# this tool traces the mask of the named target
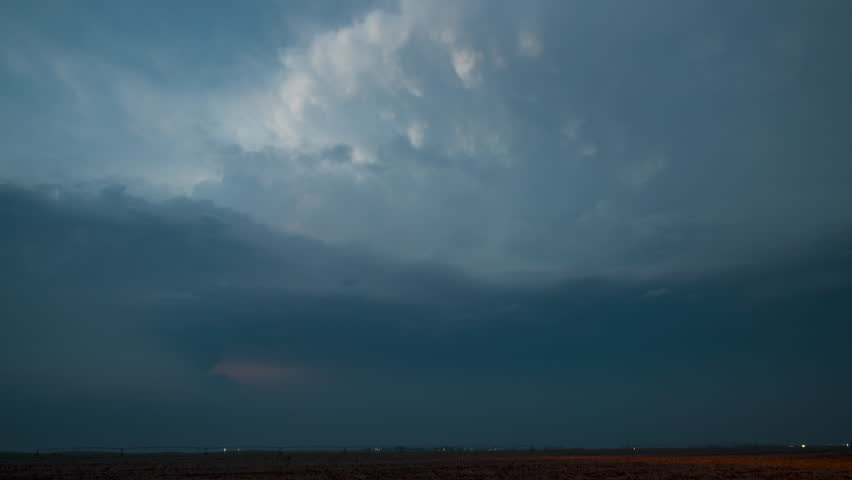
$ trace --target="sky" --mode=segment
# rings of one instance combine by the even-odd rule
[[[850,4],[843,1],[439,1],[131,1],[25,2],[0,2],[0,425],[0,450],[86,445],[542,445],[577,446],[846,443],[852,435],[849,345],[852,334],[852,65],[848,61]]]

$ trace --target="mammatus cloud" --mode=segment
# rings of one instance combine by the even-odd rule
[[[306,37],[301,45],[284,49],[280,101],[273,100],[259,114],[281,119],[282,142],[239,142],[244,150],[279,149],[281,159],[293,158],[292,149],[322,151],[343,144],[364,161],[301,163],[297,170],[307,176],[324,206],[297,220],[320,238],[366,245],[405,258],[430,258],[453,263],[480,273],[522,269],[558,271],[567,274],[704,269],[719,263],[735,263],[753,249],[790,248],[803,239],[784,230],[770,207],[748,202],[752,181],[783,189],[781,179],[769,180],[757,171],[779,168],[771,158],[757,158],[736,146],[738,135],[713,131],[727,112],[701,91],[681,91],[689,85],[703,88],[707,72],[696,69],[691,51],[645,52],[646,63],[618,46],[602,50],[597,44],[612,36],[620,46],[631,30],[586,31],[583,22],[600,20],[598,9],[583,11],[585,21],[551,5],[492,13],[495,28],[484,31],[475,26],[482,12],[478,5],[452,6],[403,2],[372,10],[347,25]],[[720,219],[714,209],[717,191],[708,185],[726,184],[736,165],[745,162],[757,166],[728,198],[741,198],[740,219]],[[733,99],[739,87],[733,73],[712,87]],[[787,245],[756,246],[766,240],[745,232],[772,229],[770,236]],[[696,118],[675,106],[687,98],[706,112]],[[726,136],[711,143],[733,147],[728,151],[706,145],[701,133]],[[805,166],[786,152],[782,168],[796,171]],[[649,72],[646,62],[662,61],[671,74]],[[662,22],[657,26],[635,24],[632,28],[663,33],[670,27]],[[337,216],[366,219],[358,224],[330,220]],[[281,180],[273,190],[304,188]],[[276,137],[275,129],[251,128],[269,138]],[[697,231],[713,232],[719,239],[702,239]],[[677,20],[698,25],[703,21],[690,17]],[[679,33],[688,44],[700,39]],[[685,96],[683,100],[666,98],[672,92]],[[606,217],[598,215],[603,204],[609,205]],[[809,229],[802,224],[792,229],[803,233]],[[836,219],[846,222],[848,211]]]
[[[322,149],[341,144],[376,153],[400,136],[410,136],[406,123],[446,123],[448,113],[452,123],[460,121],[459,112],[449,112],[442,107],[457,98],[469,95],[467,91],[483,85],[492,68],[485,65],[486,51],[504,58],[512,52],[502,53],[493,41],[465,31],[476,15],[471,6],[452,3],[423,4],[418,2],[403,1],[388,8],[376,8],[341,27],[313,34],[299,44],[285,47],[281,56],[280,80],[273,90],[262,94],[264,105],[244,104],[238,97],[232,105],[234,119],[241,123],[251,118],[241,113],[244,108],[252,108],[255,120],[251,125],[231,128],[225,115],[223,135],[239,132],[232,140],[248,151],[272,147],[287,149]],[[531,32],[524,30],[521,54],[540,52],[540,42]],[[459,147],[444,133],[436,138],[451,151],[458,151]],[[385,157],[382,162],[394,162],[393,157]]]
[[[251,28],[236,32],[225,14],[207,33],[183,36],[214,41],[213,29],[234,40],[212,51],[177,42],[179,48],[140,40],[72,48],[58,30],[39,17],[5,16],[11,40],[3,50],[3,81],[16,93],[2,120],[9,135],[0,175],[21,183],[119,181],[132,193],[163,199],[180,193],[234,208],[276,229],[299,233],[340,245],[355,245],[401,259],[442,262],[485,276],[523,271],[552,276],[602,274],[625,277],[661,272],[701,272],[742,263],[755,255],[780,255],[850,222],[849,166],[838,161],[851,146],[836,130],[850,108],[842,94],[848,74],[830,63],[845,34],[821,8],[771,9],[767,7],[702,4],[705,10],[660,4],[613,9],[604,4],[452,2],[399,1],[358,7],[280,36]],[[113,39],[112,23],[80,17],[80,24]],[[257,18],[279,17],[258,6]],[[737,25],[718,19],[743,18]]]

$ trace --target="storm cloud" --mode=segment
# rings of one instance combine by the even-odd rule
[[[302,237],[277,233],[229,210],[186,198],[151,204],[110,187],[94,192],[45,187],[30,191],[8,186],[2,190],[3,260],[3,409],[18,434],[4,437],[4,448],[36,447],[48,436],[64,442],[103,443],[181,439],[198,443],[225,441],[292,443],[446,442],[451,440],[487,444],[536,442],[613,445],[623,442],[714,442],[735,438],[756,442],[805,437],[831,439],[850,426],[849,416],[826,418],[851,392],[842,380],[852,272],[847,236],[825,242],[783,263],[754,265],[700,279],[671,277],[627,283],[594,277],[522,286],[486,283],[438,265],[397,263],[354,250],[342,250]],[[802,416],[802,402],[826,406]],[[685,423],[692,430],[688,437],[674,435]]]
[[[457,3],[403,1],[357,4],[331,15],[321,2],[313,8],[264,4],[236,13],[219,4],[198,18],[192,3],[174,11],[162,28],[168,40],[153,40],[136,18],[163,18],[156,4],[125,9],[89,2],[78,11],[34,12],[6,4],[2,80],[11,102],[3,121],[8,135],[2,173],[6,178],[26,182],[113,179],[146,196],[193,195],[240,210],[276,228],[302,233],[331,243],[356,245],[402,259],[446,262],[485,275],[526,270],[575,275],[700,270],[813,241],[850,221],[849,98],[850,69],[842,59],[848,35],[843,22],[845,3],[756,2],[745,5],[698,2],[627,5],[609,2]],[[184,17],[197,32],[176,26]],[[265,19],[283,16],[278,29]],[[97,39],[111,38],[109,49]]]
[[[255,2],[247,7],[217,2],[90,2],[44,6],[3,1],[0,11],[0,402],[0,449],[69,444],[147,442],[314,444],[563,444],[580,445],[839,442],[852,426],[842,399],[849,397],[847,354],[852,283],[852,130],[852,70],[847,57],[849,4],[840,1],[672,2],[401,2]]]

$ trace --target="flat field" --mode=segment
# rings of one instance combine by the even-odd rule
[[[704,479],[811,479],[852,479],[852,452],[841,450],[806,451],[798,450],[684,450],[645,450],[636,452],[624,450],[550,450],[546,451],[362,453],[256,452],[193,454],[182,453],[121,455],[97,453],[0,454],[0,479],[184,479],[345,479],[619,479],[623,480]]]

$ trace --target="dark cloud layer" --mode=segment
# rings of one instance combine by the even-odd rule
[[[50,186],[27,188],[4,185],[0,190],[0,319],[0,449],[66,444],[193,443],[356,444],[433,443],[602,445],[737,442],[826,442],[843,440],[852,427],[852,417],[845,406],[852,391],[847,381],[852,285],[852,257],[849,233],[841,233],[805,248],[738,267],[695,276],[659,276],[630,281],[597,277],[528,284],[486,283],[439,264],[400,263],[353,249],[334,247],[296,235],[282,235],[229,210],[189,198],[149,203],[111,185],[97,190]]]

